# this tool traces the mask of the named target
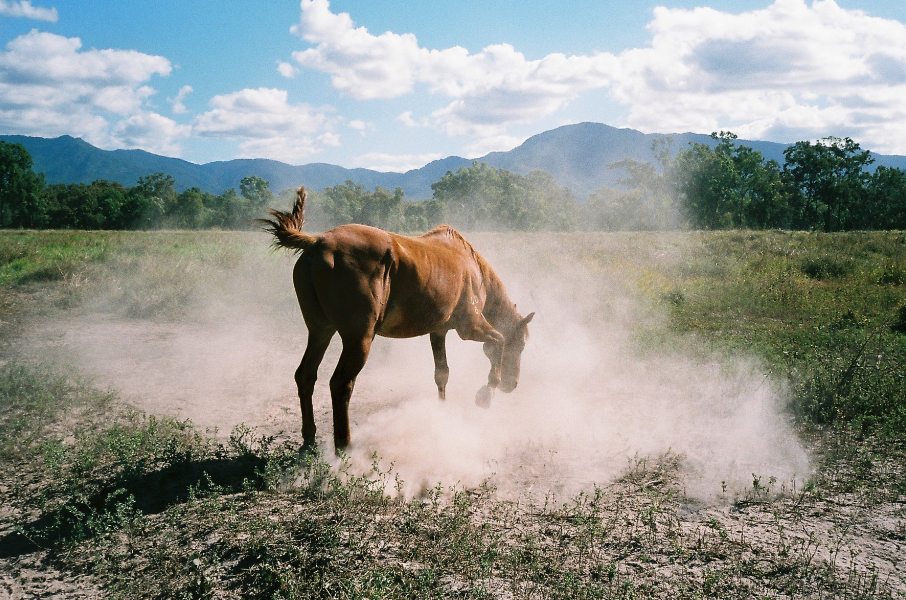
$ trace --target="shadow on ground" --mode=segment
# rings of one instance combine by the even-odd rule
[[[253,455],[184,462],[140,475],[121,477],[90,494],[71,492],[65,496],[59,507],[20,527],[0,539],[0,559],[14,558],[43,549],[53,549],[72,541],[88,538],[108,530],[123,527],[130,519],[160,513],[175,505],[184,503],[191,498],[214,494],[228,494],[250,489],[260,489],[264,482],[262,472],[266,463],[266,459]]]

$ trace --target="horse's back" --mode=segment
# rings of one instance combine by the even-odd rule
[[[369,226],[352,224],[338,227],[321,234],[317,242],[301,256],[294,271],[294,281],[301,308],[307,319],[320,320],[341,331],[366,329],[388,337],[413,337],[444,329],[462,303],[462,299],[472,293],[481,275],[470,246],[453,228],[443,226],[417,237],[402,236]]]

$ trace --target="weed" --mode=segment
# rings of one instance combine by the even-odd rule
[[[651,260],[652,238],[641,235],[583,236],[582,261],[604,268],[615,260],[604,249],[622,248],[620,272],[639,273],[643,295],[656,305],[669,304],[669,326],[674,333],[694,333],[706,351],[753,352],[779,377],[789,376],[793,410],[810,444],[818,449],[818,474],[802,488],[788,488],[759,473],[736,506],[699,507],[682,494],[680,456],[635,456],[621,477],[564,500],[549,496],[543,504],[498,495],[488,488],[465,489],[430,486],[416,499],[399,498],[404,483],[390,470],[355,471],[347,461],[333,467],[318,451],[299,453],[298,448],[240,424],[223,440],[211,439],[186,421],[126,411],[113,395],[56,368],[13,361],[0,366],[0,497],[20,531],[46,548],[40,567],[60,579],[89,576],[112,598],[421,598],[878,597],[902,597],[902,584],[876,569],[859,569],[850,556],[859,538],[870,535],[860,516],[867,507],[896,514],[904,491],[904,346],[901,284],[877,271],[904,263],[904,244],[886,234],[832,236],[777,232],[720,232],[658,236],[659,249],[686,244],[699,251],[689,260]],[[0,236],[0,280],[3,291],[45,289],[80,302],[99,289],[123,305],[110,310],[176,319],[194,284],[216,285],[217,273],[246,252],[241,235],[152,233],[116,236],[99,232],[83,239],[50,233],[25,243],[4,232]],[[64,251],[54,262],[30,253],[29,245],[59,243],[82,248],[82,256]],[[148,301],[121,291],[138,281],[159,283],[160,295]],[[9,533],[0,540],[3,557],[26,553]],[[683,342],[659,329],[650,344]],[[901,522],[884,535],[901,540]]]
[[[906,334],[906,303],[898,307],[894,318],[890,327],[892,331],[901,334]]]
[[[851,265],[847,260],[827,255],[820,255],[806,258],[801,261],[799,267],[804,274],[810,278],[820,281],[824,281],[834,279],[840,279],[848,275],[851,271]]]
[[[47,432],[60,424],[74,411],[86,412],[92,415],[100,414],[109,407],[114,397],[112,393],[98,390],[84,380],[71,376],[45,365],[32,365],[13,361],[0,366],[0,458],[23,457],[34,454]]]

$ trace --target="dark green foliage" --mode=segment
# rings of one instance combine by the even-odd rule
[[[525,176],[477,163],[448,172],[431,186],[434,198],[420,202],[406,200],[401,188],[390,190],[377,186],[372,192],[352,181],[319,191],[310,189],[306,215],[312,229],[325,229],[347,223],[359,223],[397,231],[423,231],[445,222],[466,230],[519,231],[672,230],[687,226],[697,229],[785,229],[834,231],[906,229],[906,172],[883,166],[871,173],[872,156],[851,139],[829,137],[817,142],[800,141],[785,150],[785,165],[766,159],[757,151],[737,144],[733,132],[712,133],[717,145],[695,144],[673,156],[670,137],[654,141],[655,164],[628,159],[609,165],[624,172],[619,189],[603,188],[594,191],[586,204],[577,204],[570,189],[562,187],[545,171],[532,171]],[[31,157],[21,144],[0,144],[0,227],[87,229],[246,229],[276,203],[294,203],[295,189],[273,194],[268,181],[253,175],[241,179],[239,192],[231,188],[216,196],[193,187],[177,194],[173,177],[162,172],[140,177],[134,188],[99,180],[90,184],[44,185],[43,176],[33,173]]]
[[[45,191],[46,199],[46,212],[43,218],[55,228],[76,229],[122,229],[129,225],[128,208],[128,192],[121,184],[104,181],[96,181],[88,185],[82,184],[56,184],[48,186]]]
[[[896,316],[891,324],[891,330],[897,333],[906,335],[906,303],[897,308]]]
[[[32,172],[32,159],[21,145],[0,142],[0,228],[105,229],[194,229],[205,228],[248,229],[275,199],[267,181],[255,176],[244,177],[240,183],[240,194],[231,188],[218,196],[193,188],[177,193],[173,177],[162,172],[140,177],[134,187],[126,188],[119,184],[101,180],[86,184],[56,184],[45,186],[43,177]]]
[[[392,191],[379,186],[372,192],[367,192],[363,186],[347,180],[344,184],[324,189],[313,202],[320,203],[323,222],[325,228],[347,223],[358,223],[393,230],[404,229],[403,191],[400,187]]]
[[[861,211],[858,226],[865,229],[876,230],[892,229],[897,230],[906,230],[906,172],[898,169],[879,166],[873,174],[868,184]]]
[[[784,151],[785,163],[782,167],[773,161],[765,161],[759,152],[735,143],[736,136],[728,131],[711,135],[719,142],[715,148],[700,143],[680,152],[669,170],[677,200],[682,206],[690,225],[702,229],[728,229],[732,228],[818,230],[828,232],[864,229],[887,230],[906,228],[906,175],[898,169],[879,167],[873,174],[867,169],[875,160],[853,140],[829,137],[814,143],[806,141],[794,143]]]
[[[0,228],[11,227],[27,227],[31,228],[47,226],[44,216],[46,212],[45,200],[42,194],[44,186],[44,177],[34,173],[32,157],[22,145],[0,142]]]
[[[806,141],[795,143],[784,151],[786,162],[783,173],[790,205],[793,211],[792,226],[797,229],[822,229],[826,232],[858,229],[866,219],[863,213],[865,191],[872,177],[865,168],[873,162],[869,151],[862,151],[858,144],[849,138],[842,139],[829,137],[814,144]]]
[[[736,136],[728,131],[711,135],[720,143],[714,148],[704,144],[696,144],[691,148],[680,152],[671,168],[676,189],[686,217],[693,227],[703,229],[751,228],[771,228],[788,227],[791,219],[782,187],[779,165],[773,161],[765,161],[759,152],[735,143]]]

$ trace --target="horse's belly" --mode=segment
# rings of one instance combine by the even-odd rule
[[[422,336],[437,330],[443,319],[421,311],[406,310],[402,307],[392,307],[386,313],[383,319],[376,329],[377,334],[385,337],[396,338],[406,338]]]

